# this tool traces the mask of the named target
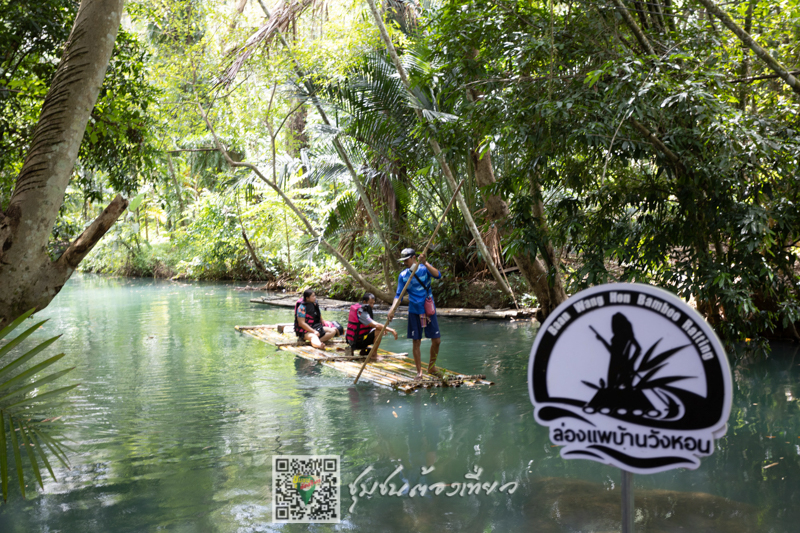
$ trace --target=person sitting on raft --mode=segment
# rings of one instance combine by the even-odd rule
[[[353,304],[350,308],[347,327],[346,340],[353,353],[360,348],[360,355],[367,355],[369,352],[369,346],[375,342],[375,335],[377,330],[382,330],[384,326],[374,320],[374,316],[372,307],[375,302],[375,297],[372,293],[366,292],[363,296],[360,303]],[[396,340],[398,337],[396,331],[390,327],[386,327],[386,331],[391,332]]]
[[[316,302],[316,295],[312,289],[308,289],[303,292],[303,297],[296,302],[295,306],[294,329],[296,334],[299,339],[310,342],[313,347],[319,349],[324,349],[324,343],[335,336],[338,332],[337,328],[324,326],[319,307]]]

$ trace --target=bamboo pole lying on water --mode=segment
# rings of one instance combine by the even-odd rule
[[[353,384],[357,384],[360,377],[365,367],[373,358],[378,349],[384,333],[392,319],[391,317],[396,310],[403,298],[412,279],[420,263],[417,261],[411,268],[411,274],[401,292],[399,298],[395,298],[389,311],[387,320],[382,328],[376,332],[375,341],[368,357],[364,362],[355,379]],[[439,220],[421,255],[425,256],[443,222],[445,217],[453,204],[459,192],[465,181],[463,178],[456,188],[450,201],[446,207]]]

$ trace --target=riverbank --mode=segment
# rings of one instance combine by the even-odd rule
[[[237,281],[249,290],[300,292],[311,287],[320,297],[348,301],[359,301],[365,290],[335,260],[320,254],[315,255],[316,260],[301,267],[289,267],[275,255],[260,258],[260,267],[256,267],[249,252],[236,251],[235,242],[220,243],[216,246],[195,242],[186,235],[181,239],[151,243],[144,241],[131,246],[118,239],[104,239],[81,264],[82,271],[122,276],[189,281]],[[476,309],[536,308],[538,304],[527,283],[516,271],[510,269],[506,273],[516,301],[500,290],[487,271],[468,270],[449,253],[438,249],[434,263],[443,270],[444,277],[431,285],[438,307]],[[719,335],[730,341],[776,339],[800,340],[797,331],[800,326],[773,321],[772,326],[744,327],[734,312],[729,318],[722,313],[712,321]],[[369,261],[373,256],[359,256],[353,259],[353,265],[373,286],[384,287],[383,276],[379,266]],[[774,305],[755,298],[753,305],[759,308],[750,314],[752,324],[763,324],[777,313]],[[573,254],[561,256],[562,270],[573,274],[582,270],[581,258]],[[605,262],[610,281],[626,279],[625,266]],[[393,285],[386,290],[391,294],[396,290]]]
[[[170,279],[184,281],[237,281],[243,283],[242,289],[253,290],[299,292],[311,287],[320,297],[350,301],[359,301],[365,290],[343,268],[319,267],[289,268],[278,262],[262,261],[263,271],[255,268],[249,257],[218,258],[214,260],[198,255],[189,260],[178,258],[183,256],[167,242],[153,244],[145,243],[134,249],[101,245],[79,266],[82,272],[133,278]],[[437,304],[444,307],[475,309],[494,309],[515,308],[515,301],[504,293],[486,271],[469,276],[453,276],[445,267],[443,280],[432,283],[432,288]],[[516,272],[508,272],[508,281],[514,293],[519,307],[536,307],[536,300],[529,294],[527,284]],[[379,269],[362,268],[360,272],[369,281],[380,288],[384,285],[382,273]],[[387,292],[393,293],[396,287],[390,287]]]
[[[463,318],[527,320],[533,319],[538,309],[534,308],[524,308],[514,309],[510,308],[496,309],[490,307],[482,308],[450,308],[437,306],[436,313],[438,317],[459,317]],[[251,298],[250,302],[278,307],[293,308],[300,297],[302,293],[282,293],[279,295],[269,294],[261,297]],[[335,310],[347,312],[354,301],[328,299],[322,297],[317,299],[317,303],[322,310]],[[382,303],[373,305],[373,309],[376,314],[388,313],[390,306]],[[399,306],[394,316],[407,317],[408,306]]]
[[[481,278],[473,279],[443,277],[440,281],[433,283],[432,288],[437,305],[444,307],[475,309],[498,309],[515,308],[514,301],[501,291],[494,280]],[[308,288],[313,289],[318,296],[334,300],[359,301],[364,293],[364,289],[343,270],[319,273],[309,272],[304,275],[277,281],[257,282],[250,283],[243,289],[295,292],[301,293]],[[512,274],[509,278],[516,295],[519,307],[529,307],[536,301],[524,292],[524,281]],[[372,272],[365,275],[368,280],[378,286],[382,286],[381,272]],[[392,287],[388,292],[394,292],[396,288]],[[523,306],[523,300],[528,304]]]

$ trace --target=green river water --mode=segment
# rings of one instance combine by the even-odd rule
[[[72,469],[56,468],[57,481],[46,479],[44,490],[32,490],[23,501],[13,483],[11,503],[0,506],[0,532],[81,532],[164,531],[189,532],[309,531],[410,532],[584,532],[619,531],[619,470],[586,460],[563,461],[548,439],[548,431],[534,422],[526,384],[526,368],[535,333],[529,323],[462,319],[439,319],[443,337],[439,364],[466,374],[484,373],[497,384],[491,387],[436,389],[406,395],[365,383],[357,385],[333,369],[318,367],[235,331],[233,325],[290,322],[291,310],[248,303],[256,293],[236,291],[232,284],[197,284],[75,276],[40,316],[51,318],[37,338],[63,333],[56,346],[67,354],[63,366],[78,366],[66,379],[81,383],[63,409],[64,435],[73,440]],[[637,532],[800,532],[800,415],[798,408],[800,365],[796,344],[777,344],[769,360],[734,360],[734,405],[727,434],[696,471],[677,470],[650,476],[635,476]],[[272,455],[341,455],[343,521],[339,524],[271,524]],[[382,481],[399,466],[404,467],[393,483],[464,483],[466,474],[482,468],[480,481],[518,482],[513,494],[382,496],[363,497],[354,506],[348,485],[370,465],[374,469],[363,481]],[[387,339],[382,346],[393,351],[410,352],[410,341]],[[344,313],[326,313],[326,318],[347,321]],[[394,326],[405,332],[405,319],[397,319]],[[432,466],[436,469],[422,477],[420,468]]]

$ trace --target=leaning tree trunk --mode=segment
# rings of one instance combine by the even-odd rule
[[[69,278],[76,267],[127,207],[128,201],[118,195],[103,212],[67,249],[56,261],[52,261],[47,252],[48,241],[71,177],[88,120],[96,102],[113,49],[122,14],[123,0],[83,0],[60,62],[43,105],[22,170],[16,180],[13,194],[5,213],[0,212],[0,323],[33,307],[40,309],[48,305]]]
[[[455,179],[438,142],[434,137],[430,136],[428,140],[432,150],[442,170],[444,176],[454,194],[465,221],[474,239],[479,252],[486,262],[488,268],[500,288],[508,295],[513,298],[513,294],[494,263],[479,230],[472,217],[470,210],[463,197],[457,189],[457,185]],[[374,0],[367,0],[374,20],[389,55],[405,88],[410,92],[411,86],[406,72],[392,43]],[[414,109],[419,121],[424,124],[425,120],[420,109]]]
[[[240,167],[249,169],[253,172],[279,195],[283,201],[295,214],[301,221],[306,228],[307,232],[320,242],[342,265],[345,269],[363,288],[372,293],[379,299],[387,303],[391,303],[395,297],[392,293],[381,290],[364,278],[340,252],[321,235],[317,232],[302,212],[280,188],[274,181],[270,180],[253,164],[233,161],[219,140],[205,111],[198,103],[198,109],[208,128],[214,140],[216,148],[224,157],[229,165],[234,168]]]
[[[537,258],[525,252],[521,252],[513,258],[525,278],[531,286],[539,304],[540,311],[536,316],[541,322],[561,303],[567,299],[557,264],[554,263],[553,283],[551,284],[548,275],[548,267]],[[472,150],[471,155],[475,171],[476,185],[481,188],[491,185],[495,180],[491,158],[491,154],[488,150],[482,155],[476,150]],[[484,194],[484,200],[487,213],[487,218],[499,224],[500,236],[508,232],[502,223],[510,218],[510,211],[506,202],[498,195]],[[553,252],[552,245],[548,243],[548,251]],[[537,210],[544,207],[537,204]],[[544,219],[540,217],[540,223],[544,223]]]

